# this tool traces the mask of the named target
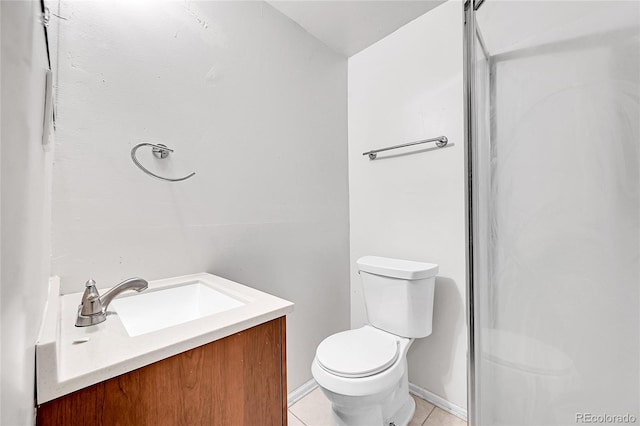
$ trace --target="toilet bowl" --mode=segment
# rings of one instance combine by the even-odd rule
[[[312,366],[312,374],[316,381],[332,404],[334,419],[337,425],[386,425],[393,423],[397,426],[407,424],[414,414],[415,406],[413,399],[409,396],[406,355],[413,339],[399,337],[367,325],[361,328],[335,334],[326,339],[319,345]]]
[[[433,264],[369,256],[358,259],[359,271],[362,279],[369,324],[360,328],[341,332],[330,336],[323,340],[318,347],[312,365],[312,375],[331,403],[334,423],[347,426],[407,425],[415,412],[415,403],[408,393],[407,353],[415,338],[426,337],[431,333],[434,282],[438,267]]]

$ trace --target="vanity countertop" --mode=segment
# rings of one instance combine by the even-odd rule
[[[74,327],[82,292],[60,296],[59,277],[51,277],[49,284],[49,293],[36,350],[37,403],[41,404],[67,394],[239,332],[285,315],[293,311],[293,303],[260,291],[208,273],[203,273],[148,282],[148,292],[182,285],[186,282],[199,282],[245,302],[242,306],[134,337],[130,337],[118,315],[110,308],[107,320],[100,324],[87,327]]]

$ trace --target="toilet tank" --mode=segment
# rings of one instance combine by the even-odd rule
[[[366,256],[356,260],[362,282],[368,322],[373,326],[399,336],[411,338],[422,338],[431,334],[432,326],[435,277],[438,271],[438,265],[434,264],[373,256]]]

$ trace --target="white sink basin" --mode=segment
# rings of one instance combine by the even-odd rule
[[[108,310],[117,312],[129,336],[133,337],[187,322],[242,306],[246,303],[217,290],[201,282],[196,282],[179,286],[155,290],[147,290],[139,294],[118,297],[111,302]]]

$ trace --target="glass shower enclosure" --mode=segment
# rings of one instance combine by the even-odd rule
[[[640,1],[529,1],[469,0],[465,5],[465,109],[468,233],[469,407],[469,417],[472,425],[555,425],[640,423]]]

